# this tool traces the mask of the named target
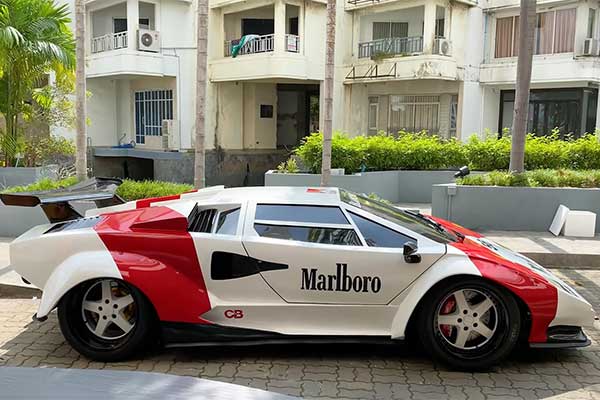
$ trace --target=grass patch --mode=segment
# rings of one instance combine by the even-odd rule
[[[457,180],[457,184],[469,186],[504,186],[527,187],[562,187],[585,188],[600,188],[600,170],[595,170],[539,169],[537,170],[527,171],[522,174],[515,174],[510,172],[500,171],[495,171],[485,174],[471,175]]]

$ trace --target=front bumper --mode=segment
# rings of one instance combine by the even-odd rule
[[[543,343],[530,343],[530,347],[535,348],[550,348],[554,349],[559,348],[576,348],[589,346],[591,343],[590,339],[586,336],[581,327],[569,326],[553,326],[548,329],[547,336],[547,342]]]

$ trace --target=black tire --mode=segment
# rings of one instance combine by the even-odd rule
[[[522,323],[520,310],[516,301],[512,294],[505,289],[497,286],[483,279],[474,277],[461,278],[463,279],[443,282],[428,292],[421,305],[417,315],[417,330],[424,348],[431,354],[433,358],[455,369],[472,371],[485,370],[497,364],[512,352],[519,340]],[[474,314],[473,309],[461,310],[453,293],[465,290],[464,294],[472,295],[473,301],[486,297],[495,305],[485,316],[487,325],[493,323],[494,329],[492,334],[487,338],[474,331],[478,324],[472,321],[482,322],[471,315],[468,321],[459,318],[463,312],[468,311],[465,315]],[[438,326],[438,318],[444,317],[450,319],[457,318],[463,325],[452,326],[448,325]],[[458,333],[459,329],[464,329],[469,338],[462,347],[458,346]],[[452,300],[455,306],[445,315],[445,308],[453,306]],[[474,303],[475,306],[484,303]]]
[[[70,290],[59,302],[57,309],[60,328],[65,338],[76,351],[90,359],[103,362],[116,362],[131,358],[142,351],[153,338],[152,334],[156,319],[153,307],[142,293],[136,288],[120,280],[109,278],[93,280],[85,282]],[[88,321],[91,315],[83,311],[84,296],[97,285],[107,281],[121,290],[126,290],[133,298],[135,310],[127,319],[133,326],[129,332],[125,333],[122,337],[106,339],[98,336],[88,326],[94,321]]]

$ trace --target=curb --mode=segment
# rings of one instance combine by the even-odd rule
[[[525,252],[519,253],[535,261],[541,265],[546,267],[561,268],[577,268],[600,269],[600,254],[580,254],[558,253],[547,253]]]
[[[31,287],[15,285],[4,284],[0,284],[0,299],[31,299],[35,297],[41,298],[42,292],[41,290],[32,286]]]

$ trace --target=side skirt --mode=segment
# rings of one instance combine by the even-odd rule
[[[289,335],[265,331],[233,327],[227,327],[215,325],[200,325],[183,323],[161,322],[162,340],[166,348],[183,347],[222,346],[249,346],[294,343],[311,344],[351,344],[360,343],[384,345],[391,345],[400,343],[404,341],[384,336],[345,336]]]

